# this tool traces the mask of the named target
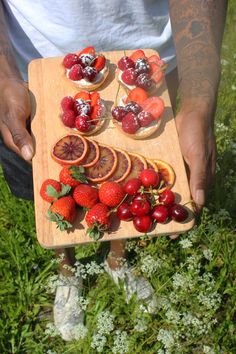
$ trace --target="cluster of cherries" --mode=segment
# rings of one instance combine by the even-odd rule
[[[134,134],[140,127],[145,127],[149,126],[152,121],[155,120],[152,114],[148,112],[143,110],[143,108],[137,103],[132,101],[123,106],[117,106],[112,109],[112,115],[114,119],[121,123],[123,131],[130,134]]]
[[[145,58],[140,58],[138,59],[134,62],[131,58],[127,56],[123,56],[119,61],[118,64],[118,68],[122,71],[121,78],[124,83],[131,86],[135,85],[135,86],[148,90],[152,88],[152,86],[156,83],[152,80],[151,75],[151,70],[150,65],[147,59]]]
[[[98,71],[96,67],[96,56],[90,53],[83,53],[79,55],[69,53],[64,57],[63,64],[65,68],[69,70],[68,75],[69,79],[73,80],[74,81],[78,81],[82,79],[85,79],[90,82],[94,82],[95,81],[98,74]]]
[[[158,172],[150,169],[144,169],[141,173],[139,178],[133,178],[127,181],[124,186],[124,192],[128,195],[130,200],[124,202],[118,206],[116,214],[119,219],[125,221],[133,221],[133,224],[136,230],[143,233],[149,232],[156,223],[165,223],[171,220],[182,222],[188,218],[188,211],[183,205],[176,203],[175,199],[176,199],[175,193],[168,189],[159,194],[157,190],[153,189],[160,183]]]

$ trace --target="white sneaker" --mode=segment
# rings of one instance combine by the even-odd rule
[[[140,308],[142,311],[147,312],[151,314],[155,314],[157,310],[157,298],[154,293],[154,289],[146,278],[140,276],[136,276],[133,272],[132,268],[125,264],[120,267],[116,269],[111,269],[109,266],[107,260],[104,263],[104,268],[113,280],[118,287],[121,281],[123,281],[124,287],[126,294],[126,299],[128,303],[133,295],[136,294],[138,300],[144,301],[145,305],[141,305]]]
[[[60,275],[61,284],[57,286],[55,299],[54,304],[53,312],[54,316],[54,322],[61,336],[65,341],[69,341],[75,339],[76,335],[75,334],[76,326],[79,324],[83,324],[84,313],[79,307],[78,303],[79,297],[81,293],[82,283],[82,278],[80,279],[73,277],[68,277]]]

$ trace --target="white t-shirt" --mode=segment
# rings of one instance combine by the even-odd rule
[[[167,0],[44,0],[3,0],[4,9],[8,31],[16,54],[17,61],[23,76],[27,80],[27,65],[32,59],[40,57],[60,56],[72,52],[76,52],[85,47],[93,45],[97,51],[103,51],[129,49],[150,48],[157,49],[161,56],[169,65],[169,71],[173,69],[176,65],[174,44],[172,38]]]

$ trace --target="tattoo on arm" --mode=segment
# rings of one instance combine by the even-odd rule
[[[169,0],[171,21],[174,40],[176,48],[178,67],[180,82],[180,93],[182,101],[186,100],[190,97],[202,97],[213,104],[216,96],[220,75],[220,51],[225,19],[227,4],[227,0]]]

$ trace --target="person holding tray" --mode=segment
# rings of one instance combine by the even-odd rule
[[[168,64],[166,79],[172,104],[174,108],[178,86],[180,97],[180,108],[175,118],[181,150],[189,171],[191,194],[199,211],[204,204],[206,191],[214,175],[216,155],[215,142],[213,131],[217,93],[220,77],[220,52],[227,6],[227,0],[201,0],[197,2],[193,0],[135,0],[93,0],[89,2],[85,0],[54,1],[38,0],[32,1],[2,0],[0,6],[0,160],[7,183],[15,196],[26,199],[33,199],[32,172],[30,162],[34,155],[34,148],[28,123],[31,111],[29,94],[26,83],[28,63],[33,59],[41,57],[58,56],[77,51],[92,44],[100,51],[127,49],[154,48]],[[60,269],[63,276],[62,286],[58,286],[54,308],[54,318],[62,337],[66,340],[73,340],[73,330],[76,324],[83,320],[83,314],[72,317],[76,298],[80,292],[81,282],[74,279],[64,265],[73,266],[75,259],[74,249],[70,248],[56,251],[58,256],[63,253],[65,257]],[[106,270],[116,282],[120,278],[124,280],[125,289],[137,293],[138,298],[145,299],[150,307],[156,302],[153,289],[146,279],[134,277],[129,269],[121,266],[118,259],[125,257],[125,242],[113,241],[106,263]]]

